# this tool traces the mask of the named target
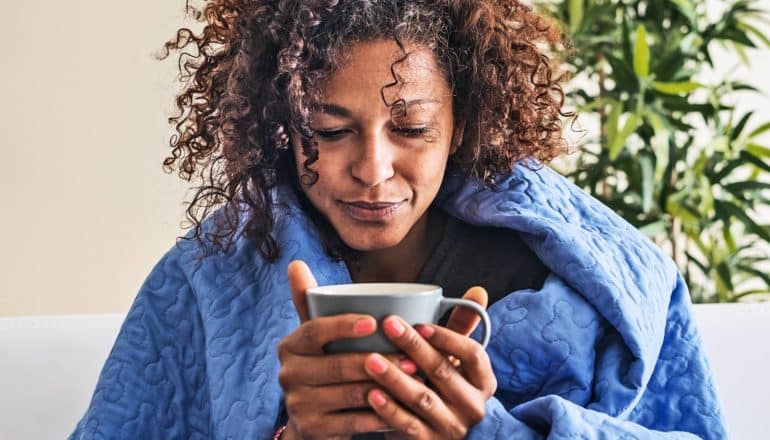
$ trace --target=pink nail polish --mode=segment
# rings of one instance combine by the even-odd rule
[[[380,391],[378,390],[374,390],[370,393],[370,397],[371,403],[375,406],[380,407],[385,405],[386,401],[384,394]]]
[[[421,325],[417,327],[417,331],[426,339],[428,339],[435,333],[435,329],[431,326],[427,325]]]
[[[374,355],[367,358],[366,363],[369,370],[376,374],[382,374],[387,368],[387,364],[385,359],[378,355]]]
[[[405,373],[409,375],[416,373],[417,369],[416,365],[413,361],[406,359],[404,360],[399,361],[399,368]]]
[[[386,320],[384,324],[385,329],[387,333],[391,336],[397,337],[402,335],[404,333],[405,329],[399,320],[395,318],[391,318]]]
[[[369,318],[362,318],[355,322],[354,327],[354,332],[357,334],[363,335],[372,333],[376,328],[376,322]]]

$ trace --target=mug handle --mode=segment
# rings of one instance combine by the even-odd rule
[[[481,319],[483,326],[482,340],[481,343],[482,347],[486,348],[490,339],[491,333],[491,323],[486,310],[477,303],[469,300],[458,298],[449,298],[443,297],[440,302],[439,307],[439,312],[438,316],[442,316],[450,309],[457,306],[470,308],[478,314]]]

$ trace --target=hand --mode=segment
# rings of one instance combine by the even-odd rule
[[[326,343],[339,339],[366,336],[376,331],[377,321],[369,315],[348,314],[309,320],[304,292],[317,284],[309,268],[303,262],[295,261],[288,266],[288,274],[293,300],[300,317],[301,325],[279,343],[278,354],[281,365],[279,381],[284,391],[289,424],[282,438],[327,438],[381,430],[389,427],[384,421],[368,408],[366,395],[376,385],[369,377],[363,367],[367,354],[361,353],[325,355],[322,348]],[[395,355],[389,357],[389,362],[401,365],[402,371],[412,375],[416,370],[414,363]]]
[[[392,362],[378,354],[370,354],[365,361],[366,372],[382,387],[371,390],[366,398],[377,414],[389,425],[411,438],[424,439],[457,439],[465,437],[469,428],[479,422],[484,416],[486,402],[495,392],[497,385],[487,353],[477,342],[458,332],[432,324],[421,324],[415,330],[399,317],[389,316],[383,323],[383,329],[393,343],[408,355],[425,374],[429,386],[401,372]],[[462,328],[463,332],[470,332],[476,324],[466,316],[453,314],[455,329],[472,322],[473,326]],[[486,305],[486,292],[480,288],[473,288],[464,297],[477,297]],[[457,370],[446,354],[460,361],[461,367]]]

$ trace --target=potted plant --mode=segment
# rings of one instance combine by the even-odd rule
[[[572,47],[566,63],[572,77],[567,89],[568,102],[578,111],[578,120],[595,117],[600,130],[585,132],[577,152],[556,168],[646,233],[672,256],[686,278],[695,302],[728,302],[761,297],[770,293],[770,226],[759,220],[758,210],[770,212],[770,149],[759,141],[763,133],[770,131],[770,122],[758,120],[752,112],[740,112],[732,103],[746,94],[761,93],[755,86],[726,78],[714,79],[708,75],[714,66],[714,45],[726,45],[749,61],[748,48],[770,48],[770,39],[757,27],[767,23],[768,15],[755,0],[726,0],[724,13],[715,19],[708,17],[706,5],[698,0],[541,0],[537,6],[563,22]]]

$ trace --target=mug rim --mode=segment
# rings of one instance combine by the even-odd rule
[[[425,295],[435,294],[437,292],[442,293],[442,287],[434,284],[418,283],[401,283],[397,282],[389,283],[385,282],[375,283],[368,282],[366,283],[349,283],[319,286],[312,288],[306,290],[307,295],[348,297],[359,296],[384,297],[388,296],[391,297]],[[361,291],[355,291],[361,288],[387,290],[387,293],[380,293]]]

